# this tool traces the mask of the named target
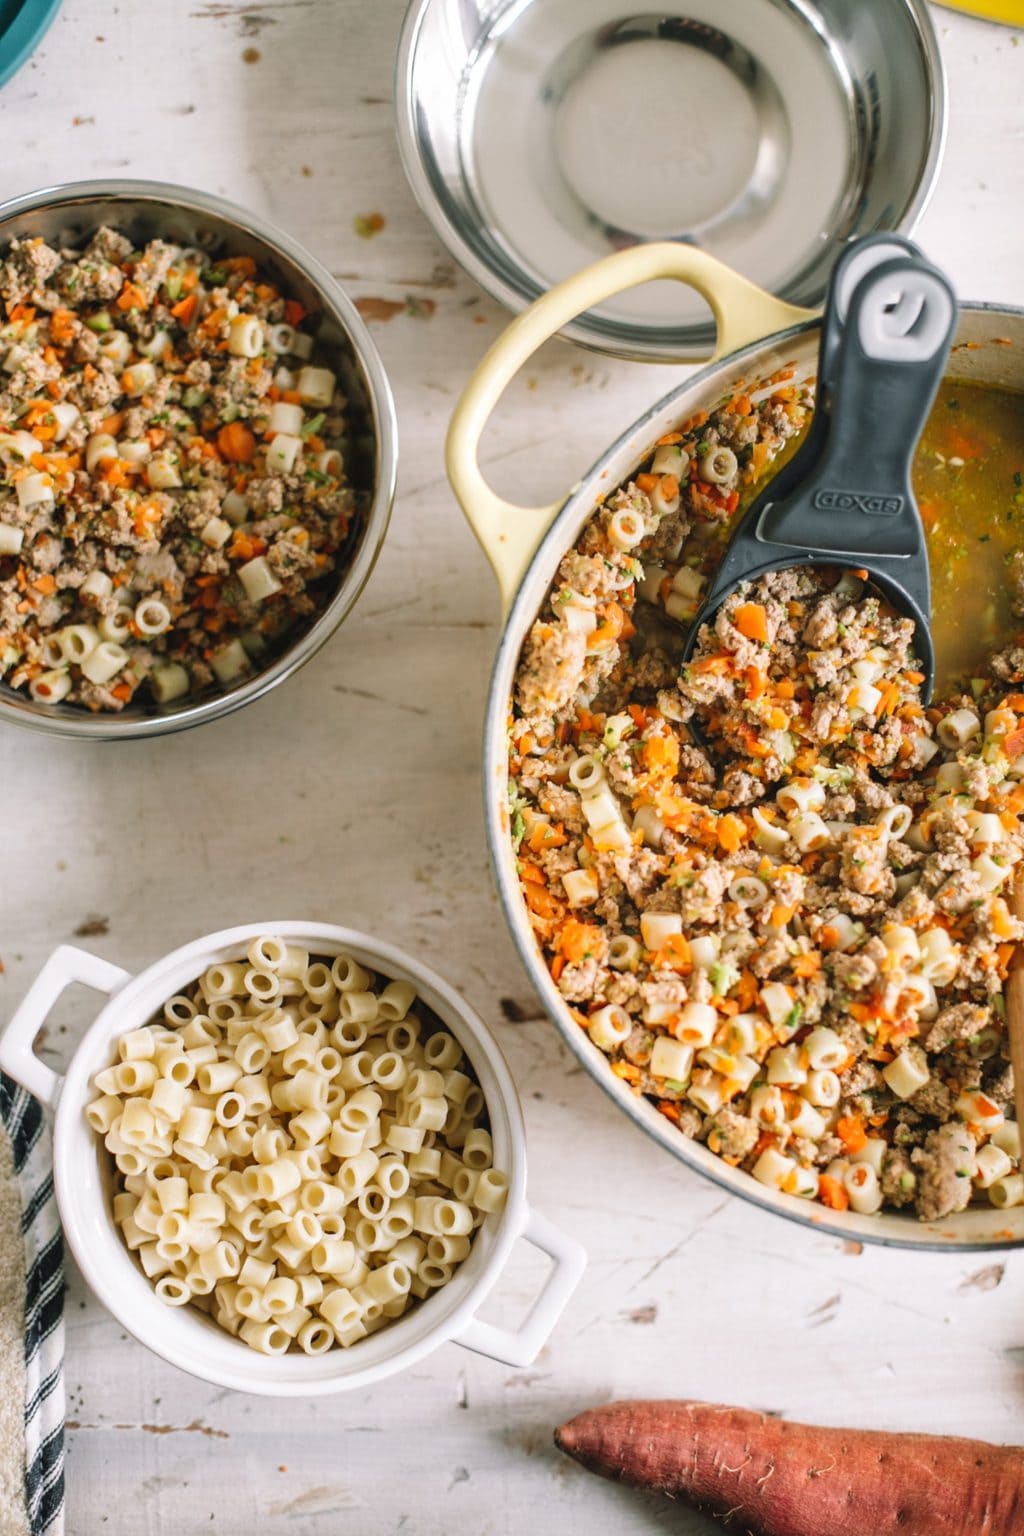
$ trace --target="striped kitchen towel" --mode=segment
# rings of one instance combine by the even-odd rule
[[[0,1136],[0,1530],[13,1536],[62,1536],[64,1529],[64,1416],[63,1243],[53,1191],[50,1134],[39,1103],[0,1072],[0,1120],[7,1137]]]

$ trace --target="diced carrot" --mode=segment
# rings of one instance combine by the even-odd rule
[[[768,638],[767,612],[763,604],[748,602],[738,606],[735,612],[733,621],[740,634],[749,639],[759,642],[766,642]]]
[[[635,1084],[640,1081],[640,1069],[622,1058],[611,1063],[611,1069],[612,1073],[625,1081]]]
[[[795,694],[795,685],[791,679],[787,678],[781,678],[775,684],[775,690],[778,696],[784,699],[790,700],[794,698]]]
[[[717,841],[723,851],[730,854],[739,851],[746,839],[746,828],[738,816],[729,813],[717,821]]]
[[[553,957],[549,968],[552,979],[557,983],[564,969],[566,963],[564,955],[559,954]]]
[[[250,463],[255,459],[256,443],[254,433],[240,421],[235,421],[222,426],[217,437],[217,446],[224,459],[232,462]]]
[[[183,327],[188,328],[194,320],[198,307],[198,297],[195,293],[191,293],[171,307],[170,313]]]
[[[675,736],[653,736],[644,744],[643,755],[645,766],[653,773],[674,775],[678,768],[679,760],[679,744]]]
[[[1003,749],[1007,757],[1012,760],[1024,753],[1024,727],[1019,727],[1007,734],[1003,742]]]
[[[524,889],[524,898],[529,909],[534,915],[546,920],[553,920],[561,916],[564,911],[564,906],[552,894],[546,887],[529,884]]]
[[[119,488],[127,484],[129,467],[125,462],[119,459],[115,459],[106,466],[102,473],[102,478],[110,487]]]
[[[217,265],[225,271],[237,274],[245,278],[250,278],[255,276],[257,268],[254,259],[247,255],[242,255],[220,260]]]
[[[34,579],[31,583],[32,587],[43,595],[49,595],[56,591],[56,581],[54,576],[50,573],[46,573]]]
[[[741,973],[737,987],[737,995],[740,1006],[744,1011],[750,1010],[757,1001],[759,994],[759,985],[757,979],[751,971],[745,969]]]
[[[307,313],[302,304],[292,298],[285,301],[284,312],[286,322],[293,327],[300,325]]]
[[[566,920],[557,937],[556,944],[558,952],[571,964],[578,964],[590,956],[602,960],[607,952],[607,940],[602,929],[596,925],[586,924],[571,916]]]
[[[797,956],[793,963],[793,971],[795,976],[804,979],[814,976],[821,970],[821,955],[814,950]]]
[[[657,446],[668,446],[677,444],[682,441],[682,433],[678,432],[671,432],[664,435],[657,440]]]
[[[849,1196],[844,1186],[837,1180],[826,1174],[819,1176],[818,1194],[822,1203],[832,1209],[841,1211],[847,1209],[849,1205]]]
[[[841,1116],[836,1125],[836,1134],[848,1152],[852,1154],[861,1150],[866,1143],[867,1138],[862,1117],[858,1116]]]
[[[130,685],[125,681],[114,686],[111,690],[113,696],[122,702],[128,702],[132,696],[132,691]]]
[[[143,309],[148,308],[148,301],[142,288],[135,283],[126,279],[121,291],[116,301],[117,306],[121,311],[126,312],[135,309]]]
[[[692,960],[689,943],[683,934],[670,934],[654,956],[651,963],[653,969],[673,969],[679,971],[689,971],[692,967]]]
[[[895,681],[888,681],[881,690],[881,695],[875,710],[876,718],[880,719],[894,709],[899,700],[899,687]]]
[[[998,939],[1012,939],[1015,935],[1014,923],[1005,900],[1001,897],[995,897],[990,904],[989,913],[993,932]]]
[[[125,411],[114,413],[101,421],[96,431],[101,434],[105,434],[116,437],[123,427],[125,416]]]
[[[746,681],[746,696],[750,699],[757,699],[764,693],[766,685],[765,674],[755,666],[751,665],[746,668],[744,674]]]
[[[528,845],[532,851],[538,853],[544,849],[552,849],[564,846],[567,840],[563,825],[537,821],[527,841]]]
[[[628,630],[632,633],[632,626],[622,608],[617,602],[611,601],[604,606],[603,621],[587,638],[587,650],[600,650],[618,640]]]
[[[772,909],[771,918],[772,926],[779,928],[783,927],[791,920],[795,913],[795,906],[789,905],[775,904]]]
[[[75,317],[70,310],[61,308],[53,311],[50,321],[50,336],[54,344],[60,347],[66,346],[73,339],[75,332]]]

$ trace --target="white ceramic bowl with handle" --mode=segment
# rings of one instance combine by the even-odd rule
[[[54,1184],[65,1237],[83,1275],[95,1295],[130,1333],[164,1359],[198,1377],[227,1388],[266,1395],[291,1396],[323,1395],[370,1385],[409,1366],[449,1340],[513,1366],[529,1365],[546,1341],[581,1276],[587,1259],[582,1247],[527,1204],[525,1132],[520,1104],[507,1064],[481,1019],[439,976],[395,948],[340,926],[290,921],[249,924],[209,935],[170,953],[135,975],[74,946],[59,946],[48,959],[0,1039],[0,1068],[54,1112]],[[494,1146],[494,1163],[510,1177],[504,1211],[487,1218],[476,1234],[470,1253],[448,1284],[397,1321],[353,1346],[312,1357],[297,1353],[267,1358],[225,1331],[198,1309],[163,1304],[126,1248],[112,1218],[112,1160],[85,1120],[84,1107],[94,1096],[93,1075],[113,1061],[119,1036],[148,1022],[167,1000],[201,975],[209,965],[242,958],[251,939],[262,933],[275,933],[317,955],[349,954],[376,973],[408,981],[463,1047],[484,1093]],[[548,1254],[554,1264],[524,1321],[512,1331],[481,1321],[477,1315],[520,1237]],[[78,981],[109,998],[81,1041],[63,1079],[34,1053],[33,1044],[52,1007],[65,988]]]

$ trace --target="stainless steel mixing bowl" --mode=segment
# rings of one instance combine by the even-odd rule
[[[262,269],[318,319],[317,344],[338,375],[347,396],[352,451],[347,468],[362,505],[333,592],[315,621],[264,666],[233,686],[162,707],[150,701],[134,702],[118,714],[94,715],[78,706],[42,704],[0,683],[0,720],[63,736],[112,740],[153,736],[194,726],[224,715],[265,694],[313,656],[344,620],[370,575],[386,531],[396,486],[397,434],[392,393],[375,346],[353,304],[322,265],[289,236],[260,217],[214,195],[189,188],[147,181],[114,180],[67,184],[30,193],[0,205],[0,251],[15,236],[41,235],[51,244],[77,246],[103,224],[115,226],[139,245],[157,236],[212,253],[250,254]]]
[[[491,294],[516,311],[594,259],[638,242],[668,239],[699,246],[787,302],[814,307],[822,301],[834,257],[844,240],[876,230],[912,230],[931,192],[942,151],[946,113],[945,78],[925,0],[679,0],[647,10],[618,0],[413,0],[404,23],[396,75],[397,127],[403,162],[414,193],[447,248]],[[642,359],[675,361],[708,355],[715,331],[701,299],[662,283],[606,301],[567,325],[562,334],[597,350]]]

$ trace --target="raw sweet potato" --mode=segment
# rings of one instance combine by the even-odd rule
[[[692,1401],[624,1401],[585,1411],[555,1431],[556,1444],[588,1469],[608,1478],[677,1497],[722,1520],[739,1536],[970,1536],[1021,1536],[1024,1531],[1024,1449],[958,1438],[816,1427],[781,1421],[759,1412]]]

